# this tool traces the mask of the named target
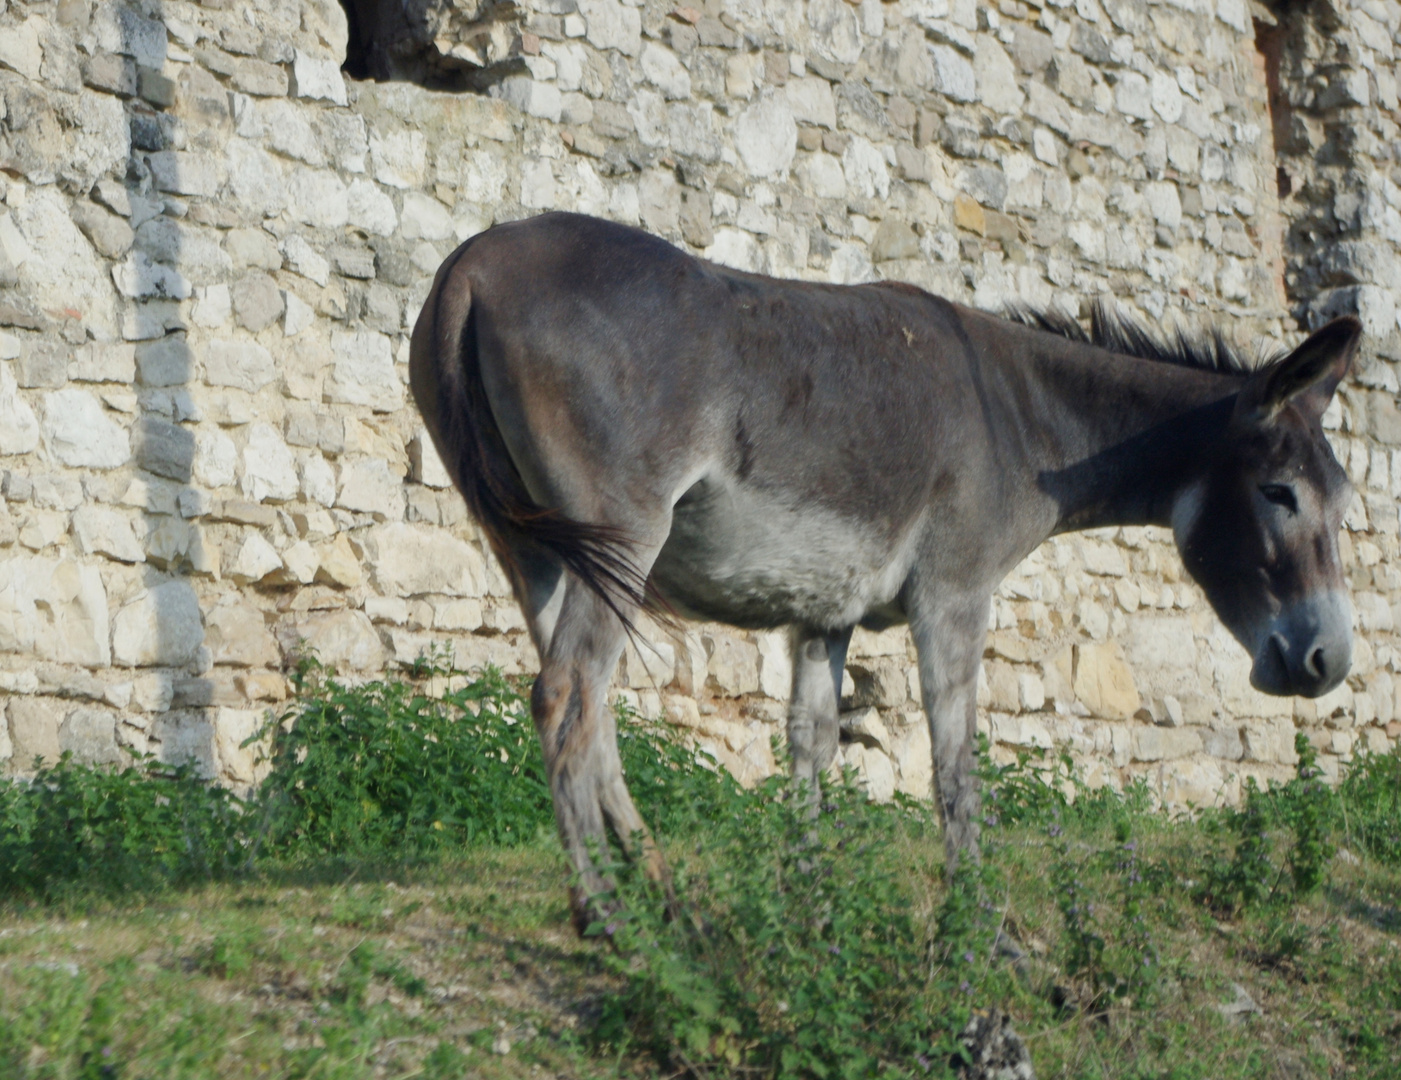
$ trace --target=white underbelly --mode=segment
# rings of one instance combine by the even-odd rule
[[[751,627],[769,627],[795,623],[832,628],[854,625],[870,612],[890,606],[909,571],[904,542],[891,543],[878,527],[866,528],[820,507],[796,507],[751,488],[706,483],[695,488],[675,507],[672,530],[653,569],[653,579],[664,597],[683,614]]]

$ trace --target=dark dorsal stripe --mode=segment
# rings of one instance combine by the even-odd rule
[[[1017,303],[1008,306],[1007,317],[1015,322],[1052,333],[1076,342],[1093,345],[1114,352],[1163,363],[1232,375],[1248,375],[1256,373],[1283,359],[1288,351],[1277,348],[1250,357],[1230,340],[1219,326],[1189,329],[1180,325],[1170,332],[1155,331],[1103,298],[1096,298],[1091,307],[1090,325],[1088,329],[1069,313],[1055,308],[1041,310]]]

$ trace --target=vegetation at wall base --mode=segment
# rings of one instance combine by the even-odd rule
[[[986,767],[982,857],[947,875],[936,823],[923,803],[868,804],[852,778],[826,785],[817,808],[776,780],[747,793],[667,732],[620,713],[621,750],[638,801],[668,851],[684,906],[672,920],[655,885],[623,863],[612,867],[622,911],[583,941],[572,935],[546,786],[521,687],[493,671],[467,677],[428,663],[406,680],[350,684],[312,663],[298,671],[298,694],[266,730],[267,778],[244,802],[186,769],[138,758],[124,771],[95,770],[65,759],[0,790],[0,1075],[23,1080],[277,1076],[342,1078],[554,1075],[818,1078],[955,1076],[967,1052],[959,1037],[976,1009],[1009,1013],[1041,1076],[1155,1079],[1401,1076],[1401,754],[1360,756],[1337,787],[1324,785],[1306,739],[1290,783],[1248,790],[1241,806],[1172,819],[1154,809],[1148,788],[1088,791],[1064,758],[1030,756]],[[999,939],[1025,952],[1015,965],[995,947]]]

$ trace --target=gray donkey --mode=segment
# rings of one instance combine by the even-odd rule
[[[1359,343],[1359,321],[1340,318],[1252,371],[1220,337],[1166,339],[1101,312],[1089,334],[1071,319],[1036,313],[1012,323],[895,283],[837,287],[770,278],[713,265],[633,228],[559,212],[492,228],[466,242],[441,266],[412,335],[411,388],[442,458],[508,572],[541,661],[531,700],[564,847],[578,872],[572,900],[581,930],[605,881],[588,855],[609,829],[660,878],[667,872],[624,783],[606,691],[633,620],[643,606],[747,628],[792,627],[794,680],[787,728],[794,776],[815,788],[837,750],[840,683],[852,628],[908,622],[916,645],[948,856],[975,850],[980,802],[974,772],[976,684],[993,590],[1007,573],[1050,535],[1103,525],[1170,525],[1188,571],[1253,660],[1252,683],[1267,694],[1317,696],[1335,687],[1350,669],[1351,619],[1336,537],[1352,491],[1319,422]]]

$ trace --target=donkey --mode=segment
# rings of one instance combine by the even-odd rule
[[[791,627],[793,680],[787,727],[793,777],[815,791],[838,746],[838,708],[845,657],[853,628],[909,623],[916,647],[948,859],[976,851],[980,802],[974,773],[976,684],[994,588],[1029,553],[1052,534],[1111,525],[1170,525],[1186,568],[1253,660],[1252,683],[1266,694],[1320,696],[1339,684],[1351,665],[1351,615],[1336,538],[1352,491],[1322,432],[1321,418],[1359,343],[1359,321],[1341,317],[1254,370],[1220,336],[1162,338],[1101,310],[1088,334],[1071,318],[1030,312],[1010,322],[893,282],[843,287],[776,279],[715,266],[635,229],[575,214],[552,213],[495,227],[465,242],[441,266],[411,336],[411,389],[442,458],[509,575],[541,662],[531,699],[563,844],[577,872],[572,899],[581,930],[605,881],[588,854],[610,828],[627,852],[664,880],[667,870],[625,786],[606,692],[634,618],[644,606],[753,629]]]

